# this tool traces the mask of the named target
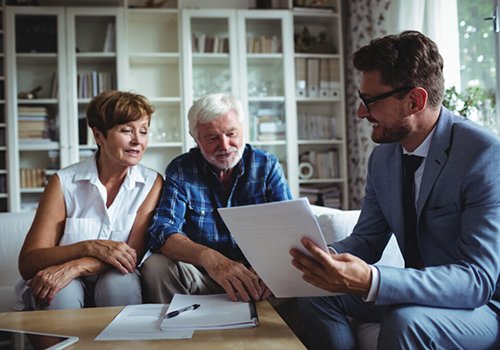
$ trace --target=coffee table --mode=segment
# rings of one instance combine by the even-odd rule
[[[94,341],[95,337],[105,328],[122,309],[121,307],[92,308],[72,310],[38,311],[0,313],[0,328],[6,328],[78,336],[80,341],[68,349],[121,349],[125,348],[136,349],[146,348],[151,349],[202,349],[206,350],[235,349],[245,350],[250,349],[260,350],[265,349],[306,349],[277,313],[267,301],[261,301],[256,304],[259,318],[259,326],[251,328],[205,331],[195,331],[192,339],[185,340],[148,340],[126,341]]]

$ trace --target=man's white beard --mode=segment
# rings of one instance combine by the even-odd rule
[[[244,152],[244,143],[240,149],[232,146],[226,151],[222,152],[218,152],[214,155],[209,155],[200,147],[201,152],[204,158],[213,166],[218,169],[223,171],[228,170],[236,166],[242,157]],[[216,159],[217,155],[226,154],[229,153],[236,153],[236,156],[230,163],[226,162],[221,162]]]

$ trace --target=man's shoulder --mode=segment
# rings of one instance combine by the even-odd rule
[[[499,136],[495,134],[491,131],[480,125],[468,119],[464,119],[457,121],[453,123],[453,135],[456,140],[460,142],[470,143],[469,146],[480,145],[490,145],[496,147],[500,147],[500,140]]]
[[[256,148],[249,144],[245,144],[245,150],[244,155],[247,159],[252,158],[259,162],[265,163],[263,162],[273,161],[271,162],[277,161],[277,157],[271,153],[259,148]]]

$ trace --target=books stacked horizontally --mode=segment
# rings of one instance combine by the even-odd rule
[[[50,141],[49,130],[49,116],[47,108],[42,106],[20,106],[18,110],[18,130],[20,142],[45,142]]]
[[[260,109],[255,112],[253,129],[255,133],[255,139],[258,141],[263,141],[284,140],[286,135],[286,125],[283,121],[283,117],[279,110],[271,109]]]
[[[308,198],[310,204],[319,205],[332,208],[341,209],[342,204],[341,197],[342,197],[340,188],[338,186],[318,185],[313,185],[309,186],[300,186],[300,196]]]

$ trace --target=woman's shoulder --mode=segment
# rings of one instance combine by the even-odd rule
[[[161,178],[161,174],[158,171],[141,164],[137,164],[136,166],[135,164],[135,169],[141,174],[145,181],[147,183],[152,185],[160,175]]]

